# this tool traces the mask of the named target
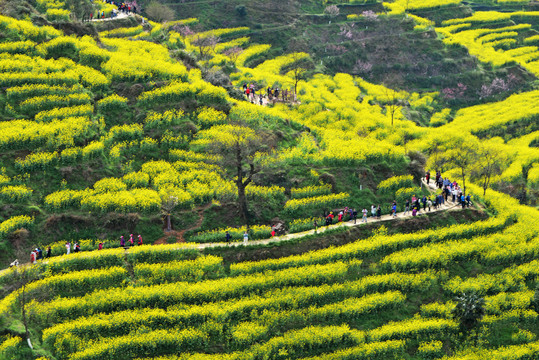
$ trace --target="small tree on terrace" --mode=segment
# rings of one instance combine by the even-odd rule
[[[172,21],[175,17],[175,11],[166,5],[162,4],[157,1],[153,1],[147,5],[146,9],[146,13],[149,18],[157,22],[161,22]]]
[[[253,181],[253,176],[260,171],[260,167],[255,164],[255,155],[260,152],[263,148],[262,140],[255,132],[254,130],[245,126],[228,124],[227,125],[215,126],[209,129],[201,131],[197,134],[197,139],[192,143],[195,147],[199,147],[203,150],[210,152],[218,156],[220,165],[226,177],[234,181],[237,188],[238,196],[238,206],[244,223],[248,226],[248,220],[249,216],[245,189]]]
[[[386,87],[384,93],[385,91],[385,106],[387,113],[391,118],[391,126],[393,127],[394,123],[394,119],[396,111],[401,107],[405,105],[405,98],[406,96],[405,92],[399,91]]]
[[[329,16],[330,20],[330,24],[332,19],[340,14],[340,11],[337,5],[330,5],[325,8],[324,13]]]
[[[507,164],[508,158],[499,148],[492,144],[482,144],[478,150],[478,160],[472,170],[471,175],[471,180],[478,180],[484,191],[482,196],[486,195],[486,191],[490,185],[492,177],[495,175],[500,175],[505,164]]]
[[[300,81],[305,80],[307,74],[308,68],[312,65],[309,57],[305,53],[301,52],[297,52],[290,54],[290,56],[293,62],[288,67],[289,71],[288,71],[287,75],[292,78],[294,87],[294,101],[297,97],[297,87]]]

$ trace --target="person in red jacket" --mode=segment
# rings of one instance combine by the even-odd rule
[[[143,240],[141,235],[138,235],[138,240],[137,245],[143,245]]]
[[[31,262],[33,265],[36,261],[36,252],[34,251],[32,251],[30,257]]]

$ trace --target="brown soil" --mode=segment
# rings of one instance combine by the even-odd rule
[[[183,229],[176,231],[175,229],[167,233],[165,229],[165,236],[155,241],[154,245],[166,244],[168,239],[171,237],[176,237],[177,243],[181,243],[185,242],[184,236],[185,232],[199,228],[202,224],[204,220],[204,212],[213,204],[211,203],[206,204],[206,205],[196,208],[197,216],[198,214],[198,219],[194,225],[188,228]]]

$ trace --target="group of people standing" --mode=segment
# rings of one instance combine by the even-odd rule
[[[118,16],[118,11],[126,14],[132,13],[136,13],[137,9],[135,5],[123,2],[119,2],[111,0],[105,0],[106,3],[115,5],[119,10],[113,9],[110,14],[110,18],[114,18],[114,17]],[[91,12],[89,16],[89,20],[105,19],[105,11],[98,10],[95,15]]]
[[[265,99],[267,96],[268,101],[272,101],[274,102],[280,100],[284,102],[292,100],[292,92],[288,89],[281,90],[278,88],[267,87],[266,91],[266,95],[263,95],[261,90],[257,95],[255,84],[249,84],[243,83],[243,92],[246,96],[249,101],[254,104],[257,100],[259,104],[263,105]]]
[[[443,202],[448,201],[448,198],[451,197],[453,203],[457,202],[456,203],[462,206],[462,208],[469,207],[471,204],[471,195],[469,194],[466,195],[456,181],[452,181],[448,178],[443,178],[439,170],[437,170],[435,177],[435,185],[443,192],[437,196],[441,198],[438,200]],[[430,184],[431,174],[430,176],[430,171],[426,171],[425,179],[428,185]]]
[[[44,254],[40,247],[36,247],[30,254],[30,262],[35,263],[39,260],[50,258],[52,250],[50,245]],[[77,253],[81,251],[80,243],[76,242],[72,245],[69,241],[65,243],[66,253],[68,255],[72,252]],[[132,233],[129,238],[126,243],[126,241],[122,235],[120,238],[120,246],[125,248],[127,246],[135,246],[135,239]],[[143,245],[143,240],[141,235],[138,235],[136,245]],[[104,248],[104,244],[101,240],[98,244],[98,250],[102,250]],[[10,264],[12,266],[16,266],[20,263],[16,260]]]

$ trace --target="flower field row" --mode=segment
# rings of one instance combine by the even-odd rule
[[[25,296],[34,297],[45,297],[49,294],[53,294],[64,297],[84,294],[99,289],[106,289],[112,287],[119,287],[125,285],[128,274],[126,269],[119,267],[109,267],[109,268],[98,270],[94,269],[90,270],[85,270],[50,276],[42,280],[34,281],[25,287]],[[6,315],[17,300],[22,295],[20,290],[11,293],[0,302],[0,313]]]
[[[224,276],[224,270],[221,258],[213,256],[204,256],[194,260],[178,261],[173,261],[165,263],[153,264],[138,264],[134,266],[134,273],[138,284],[150,285],[181,281],[194,282],[209,279],[216,279]]]
[[[343,246],[314,251],[305,254],[253,262],[249,261],[233,264],[230,268],[231,274],[249,274],[274,269],[279,269],[310,264],[323,264],[338,260],[359,259],[385,254],[403,249],[425,246],[425,249],[430,249],[430,244],[444,242],[453,239],[458,239],[495,233],[506,227],[509,219],[499,218],[492,218],[488,220],[467,225],[455,225],[440,229],[419,231],[412,234],[402,234],[387,236],[375,236],[369,239],[354,242]]]
[[[110,289],[106,291],[98,291],[79,298],[72,298],[52,301],[47,303],[35,304],[29,312],[37,320],[48,319],[48,324],[56,323],[91,313],[116,311],[141,307],[165,307],[180,302],[193,304],[211,301],[216,301],[260,292],[277,286],[312,285],[342,280],[348,270],[348,265],[341,263],[336,263],[329,265],[317,265],[304,267],[297,269],[288,269],[276,272],[268,272],[262,276],[258,274],[217,280],[210,280],[189,284],[183,282],[164,285],[130,287],[120,290]],[[162,286],[168,287],[164,293]]]
[[[298,199],[294,199],[288,200],[285,204],[284,209],[291,214],[296,214],[314,210],[332,209],[338,207],[343,207],[349,198],[349,193],[339,193],[337,194],[333,194],[310,197]]]
[[[70,333],[83,338],[94,339],[100,336],[110,336],[126,334],[131,327],[147,323],[152,319],[156,329],[162,327],[199,326],[207,321],[213,321],[222,322],[227,321],[242,322],[250,319],[251,313],[262,313],[266,310],[270,311],[299,309],[311,306],[322,306],[344,301],[349,298],[360,297],[373,292],[393,290],[410,291],[430,289],[432,283],[436,283],[437,275],[429,273],[423,273],[414,275],[400,274],[392,274],[367,277],[358,281],[310,287],[306,286],[293,287],[271,290],[260,295],[249,294],[248,297],[198,305],[193,305],[188,308],[178,308],[172,307],[167,310],[159,309],[137,309],[114,312],[110,314],[96,314],[57,324],[44,331],[43,337],[45,341],[51,344],[64,334]],[[390,291],[391,299],[401,299],[396,291]],[[364,300],[378,298],[383,299],[383,295],[376,295],[372,298],[368,295]]]
[[[300,188],[291,188],[291,198],[296,199],[308,197],[312,197],[331,194],[332,187],[328,184],[321,185],[311,186]]]

